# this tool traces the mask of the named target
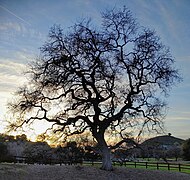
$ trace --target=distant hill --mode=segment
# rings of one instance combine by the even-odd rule
[[[159,136],[151,138],[145,141],[140,145],[145,146],[151,146],[156,144],[163,145],[169,145],[171,146],[176,144],[177,142],[179,145],[183,144],[183,143],[185,140],[169,135],[165,135],[163,136]]]

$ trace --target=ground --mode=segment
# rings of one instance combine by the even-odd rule
[[[61,165],[63,166],[55,165],[34,165],[14,164],[0,164],[0,180],[87,180],[142,180],[190,180],[190,174],[181,173],[177,172],[161,171],[156,170],[134,169],[136,168],[115,167],[113,171],[109,172],[101,170],[99,168],[91,166],[69,166]]]

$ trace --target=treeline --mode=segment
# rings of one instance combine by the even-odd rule
[[[177,161],[179,158],[185,160],[190,160],[190,139],[184,140],[177,138],[174,137],[170,135],[166,135],[162,136],[159,136],[152,138],[149,139],[140,144],[139,143],[139,148],[134,148],[122,149],[124,148],[117,149],[115,153],[116,159],[121,159],[121,161],[125,160],[130,161],[134,161],[138,158],[144,158],[148,159],[153,158],[158,161],[161,160],[165,160],[163,161],[167,162],[172,159],[173,160]]]
[[[15,161],[15,157],[20,157],[21,159],[26,157],[26,161],[30,163],[39,163],[44,164],[48,163],[48,164],[53,161],[60,162],[71,162],[69,163],[81,162],[84,160],[95,161],[100,160],[100,158],[99,154],[95,152],[95,146],[93,150],[93,148],[87,145],[88,146],[81,146],[81,144],[74,141],[72,141],[68,142],[61,146],[62,145],[60,145],[56,147],[52,147],[46,142],[36,141],[38,142],[32,142],[28,140],[27,141],[27,136],[25,134],[17,136],[12,136],[1,134],[0,137],[0,162],[11,162]]]
[[[37,163],[48,164],[53,162],[58,162],[79,163],[83,161],[97,161],[101,160],[100,156],[100,152],[98,146],[94,143],[88,143],[87,140],[79,139],[75,141],[71,141],[61,145],[55,147],[51,147],[47,142],[40,141],[34,142],[29,141],[26,135],[24,134],[16,136],[11,136],[3,134],[0,134],[0,162],[14,162],[16,157],[26,157],[26,161],[29,163]],[[168,158],[176,158],[176,161],[180,157],[186,160],[190,160],[190,138],[181,144],[174,144],[173,146],[167,147],[157,143],[157,145],[153,144],[143,145],[139,145],[140,148],[136,148],[130,147],[126,144],[112,152],[112,159],[115,161],[124,160],[128,161],[132,161],[138,158],[154,158],[158,160],[161,158],[167,161]]]

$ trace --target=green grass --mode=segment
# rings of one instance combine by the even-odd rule
[[[185,164],[181,165],[181,171],[179,171],[179,169],[178,164],[174,165],[170,165],[170,166],[169,170],[168,169],[168,165],[166,164],[159,164],[158,169],[159,170],[167,171],[170,171],[181,172],[190,174],[190,168],[190,164]],[[143,164],[141,163],[136,162],[136,168],[145,169],[153,170],[157,170],[157,164],[152,164],[151,163],[149,160],[147,168],[146,167],[145,161]],[[126,162],[126,164],[121,165],[129,168],[135,168],[135,163],[133,162]],[[119,163],[115,163],[115,166],[119,167],[120,165]],[[189,169],[185,169],[185,168],[189,168]],[[153,162],[155,163],[155,161]],[[149,164],[150,162],[150,166]]]
[[[166,164],[159,164],[158,170],[157,168],[157,164],[150,164],[152,163],[156,163],[156,161],[148,161],[148,165],[146,169],[146,164],[145,164],[146,162],[145,161],[142,165],[142,163],[136,162],[136,168],[142,169],[155,170],[171,171],[187,173],[190,174],[190,169],[190,164],[185,164],[181,165],[181,171],[179,171],[179,169],[178,164],[174,165],[170,165],[170,170],[168,170],[168,165]],[[135,163],[133,162],[126,162],[126,165],[124,162],[122,166],[118,163],[114,163],[112,164],[116,167],[120,167],[135,168]],[[84,162],[83,165],[88,166],[102,167],[101,166],[101,162],[94,162],[92,165],[92,162]],[[183,169],[185,168],[189,168],[189,169]]]

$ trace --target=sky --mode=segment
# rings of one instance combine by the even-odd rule
[[[0,133],[4,132],[5,120],[8,116],[6,107],[8,102],[14,97],[14,93],[21,84],[24,84],[27,80],[23,72],[27,70],[27,64],[36,58],[40,53],[39,48],[44,44],[47,39],[48,33],[51,27],[55,24],[60,24],[65,31],[77,21],[85,17],[91,17],[95,23],[100,23],[101,19],[100,13],[107,9],[118,8],[125,6],[130,9],[139,24],[145,27],[150,28],[156,31],[158,36],[160,36],[163,43],[170,48],[171,53],[175,59],[175,65],[179,70],[183,79],[181,83],[175,85],[169,94],[170,94],[167,99],[168,105],[168,110],[167,115],[164,121],[165,123],[166,133],[170,133],[174,136],[185,139],[190,138],[190,53],[190,0],[39,0],[0,0]]]

